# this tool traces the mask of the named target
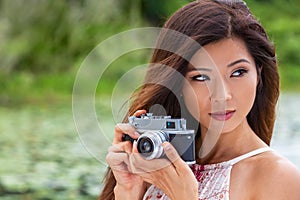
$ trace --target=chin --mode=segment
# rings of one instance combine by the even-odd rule
[[[227,124],[227,122],[223,123],[218,123],[214,125],[216,126],[211,126],[208,130],[215,132],[219,132],[217,133],[222,134],[230,133],[237,129],[238,127],[239,126],[234,126],[231,124]]]

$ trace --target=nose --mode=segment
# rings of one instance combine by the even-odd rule
[[[228,81],[224,78],[218,77],[218,79],[216,79],[210,88],[210,100],[213,102],[225,102],[231,99],[232,99],[232,95]]]

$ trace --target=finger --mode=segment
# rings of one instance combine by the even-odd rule
[[[136,142],[135,141],[132,148],[132,152],[129,157],[129,161],[131,168],[132,169],[134,170],[133,173],[143,173],[148,172],[146,173],[157,171],[172,165],[167,159],[156,159],[146,160],[138,151],[136,146]]]
[[[137,166],[140,165],[136,162],[137,161],[135,160],[142,159],[139,154],[137,147],[137,144],[135,140],[132,147],[132,152],[129,156],[129,168],[132,173],[136,173],[137,174],[143,172],[143,171],[138,169]]]
[[[108,148],[108,152],[121,153],[125,152],[127,153],[131,153],[132,151],[132,143],[128,141],[124,141],[126,142],[122,142],[115,144],[114,144]]]
[[[187,165],[183,160],[182,160],[174,147],[169,142],[165,142],[161,145],[163,145],[164,151],[169,160],[171,161],[176,169],[184,167],[185,169]]]
[[[177,173],[174,167],[170,161],[166,159],[158,159],[146,160],[139,154],[136,145],[136,141],[133,145],[132,154],[129,155],[129,167],[131,173],[136,174],[143,178],[144,181],[150,183],[150,184],[159,185],[162,183],[160,182],[162,178],[172,180],[177,174]]]
[[[128,163],[128,154],[126,153],[121,153],[109,152],[106,157],[106,160],[109,165],[111,169],[115,171],[128,172],[127,165],[126,163]]]
[[[113,143],[114,144],[121,142],[122,142],[122,138],[124,134],[128,134],[131,138],[136,139],[138,138],[139,134],[135,129],[134,127],[129,124],[121,123],[120,123],[115,126],[115,131]]]
[[[135,140],[132,146],[132,153],[137,153],[138,154],[139,153],[137,147],[137,143]]]
[[[143,114],[146,114],[148,112],[145,110],[138,110],[132,115],[137,116],[139,116]]]

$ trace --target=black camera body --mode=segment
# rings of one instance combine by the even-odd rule
[[[137,148],[140,154],[147,160],[166,157],[165,156],[162,145],[163,142],[170,142],[174,147],[180,156],[186,163],[191,164],[195,164],[195,135],[194,130],[186,130],[186,120],[182,118],[180,119],[172,119],[171,116],[153,116],[150,112],[139,117],[134,116],[130,116],[128,119],[130,124],[141,134],[137,140]],[[123,136],[123,140],[128,140],[133,141],[133,139],[126,134]]]

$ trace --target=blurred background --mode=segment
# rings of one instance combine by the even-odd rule
[[[82,144],[77,134],[72,115],[72,90],[77,71],[87,55],[102,41],[120,32],[139,27],[153,26],[160,27],[169,15],[189,1],[187,0],[31,0],[0,0],[0,158],[0,198],[4,200],[20,199],[24,200],[31,199],[49,200],[54,199],[95,199],[101,188],[101,182],[106,165],[93,157]],[[278,118],[276,123],[272,147],[300,167],[299,143],[300,139],[300,83],[300,0],[248,0],[247,4],[264,26],[277,49],[281,79],[281,95],[278,108]],[[107,69],[101,79],[101,85],[97,89],[97,108],[104,114],[111,115],[109,103],[113,88],[120,77],[133,67],[147,63],[151,51],[144,50],[135,52],[121,57]],[[113,130],[114,124],[110,122],[105,125],[109,130]]]

